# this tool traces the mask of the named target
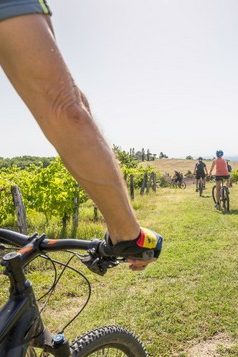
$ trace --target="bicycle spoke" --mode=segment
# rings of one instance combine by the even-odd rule
[[[95,357],[125,357],[128,355],[121,351],[120,351],[116,348],[109,347],[107,348],[103,348],[102,350],[98,351],[94,352],[96,353],[91,353],[90,356]]]

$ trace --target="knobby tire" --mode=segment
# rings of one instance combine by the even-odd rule
[[[203,190],[203,183],[200,179],[199,184],[199,195],[202,196]]]
[[[212,194],[213,200],[215,204],[217,203],[216,200],[216,185],[214,185],[212,189]]]
[[[222,203],[224,211],[229,212],[230,206],[229,192],[227,187],[225,186],[223,186],[222,189],[221,200],[222,198]]]
[[[221,189],[221,196],[220,198],[222,207],[225,212],[229,212],[230,208],[230,204],[229,191],[227,187],[226,186],[222,186]],[[216,185],[214,185],[212,189],[212,195],[215,205],[216,203]]]
[[[71,346],[72,350],[71,355],[72,357],[101,356],[101,357],[106,356],[115,357],[113,356],[122,357],[149,357],[144,347],[138,338],[134,334],[123,328],[116,326],[108,326],[95,329],[74,340]]]

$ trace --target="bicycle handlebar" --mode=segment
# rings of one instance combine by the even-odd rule
[[[17,252],[21,257],[22,264],[23,266],[27,264],[32,260],[43,252],[49,252],[67,250],[83,250],[88,252],[88,256],[81,260],[91,271],[100,275],[104,275],[106,273],[107,269],[115,266],[119,264],[118,260],[114,257],[103,256],[98,248],[102,240],[96,238],[92,240],[68,239],[47,239],[45,235],[39,236],[37,233],[31,236],[29,236],[16,232],[5,229],[0,229],[0,242],[9,244],[13,246],[19,246],[21,249]]]
[[[99,243],[98,238],[90,241],[77,239],[47,239],[45,235],[44,235],[44,239],[42,239],[39,245],[39,249],[46,251],[55,251],[69,249],[74,249],[89,250],[93,248]],[[33,241],[37,236],[39,239],[43,236],[40,237],[36,234],[29,236],[16,232],[5,229],[0,229],[0,242],[9,244],[15,246],[24,247]]]

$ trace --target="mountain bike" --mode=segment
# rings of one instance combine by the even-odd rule
[[[186,184],[184,180],[179,181],[179,182],[174,179],[172,179],[170,183],[170,186],[173,188],[179,188],[184,189],[186,188]]]
[[[225,185],[224,184],[223,180],[221,180],[220,197],[220,204],[225,212],[229,212],[230,208],[230,196],[229,198],[230,193],[228,187]],[[212,195],[214,203],[217,204],[216,193],[216,185],[214,185],[212,189]]]
[[[98,247],[101,241],[97,238],[90,241],[75,239],[48,239],[44,234],[40,236],[36,234],[28,236],[5,229],[0,229],[0,248],[4,254],[0,262],[9,281],[10,285],[8,300],[0,311],[0,357],[37,357],[38,347],[42,351],[40,356],[73,357],[100,356],[108,356],[149,357],[142,343],[133,333],[122,327],[112,325],[98,328],[88,332],[69,343],[64,334],[64,330],[72,323],[86,305],[89,299],[73,319],[68,322],[65,327],[55,334],[49,331],[44,325],[36,299],[33,286],[26,276],[26,270],[30,267],[29,263],[38,257],[49,260],[55,272],[54,283],[45,295],[52,293],[66,269],[71,269],[84,277],[85,276],[70,265],[72,258],[76,258],[94,273],[104,275],[108,269],[117,266],[123,258],[109,257],[104,257],[99,254]],[[49,252],[65,251],[72,255],[66,264],[51,257]],[[57,275],[55,267],[58,263],[62,268],[61,273]],[[12,246],[20,248],[12,252]],[[87,254],[79,254],[82,249]],[[5,253],[9,248],[11,252]]]

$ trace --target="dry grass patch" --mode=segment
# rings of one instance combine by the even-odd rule
[[[235,341],[231,338],[225,334],[221,333],[220,333],[216,335],[211,339],[206,340],[199,343],[190,348],[187,355],[189,357],[220,357],[221,354],[218,349],[222,347],[229,348],[233,345]]]
[[[189,169],[192,173],[193,171],[197,160],[176,159],[160,159],[153,161],[149,162],[149,166],[154,166],[162,173],[168,172],[170,175],[174,173],[174,170],[178,170],[184,174],[188,172]],[[204,162],[207,166],[208,170],[210,169],[212,162],[211,160],[204,160]],[[238,162],[230,162],[231,165],[233,169],[234,170],[238,169]]]

